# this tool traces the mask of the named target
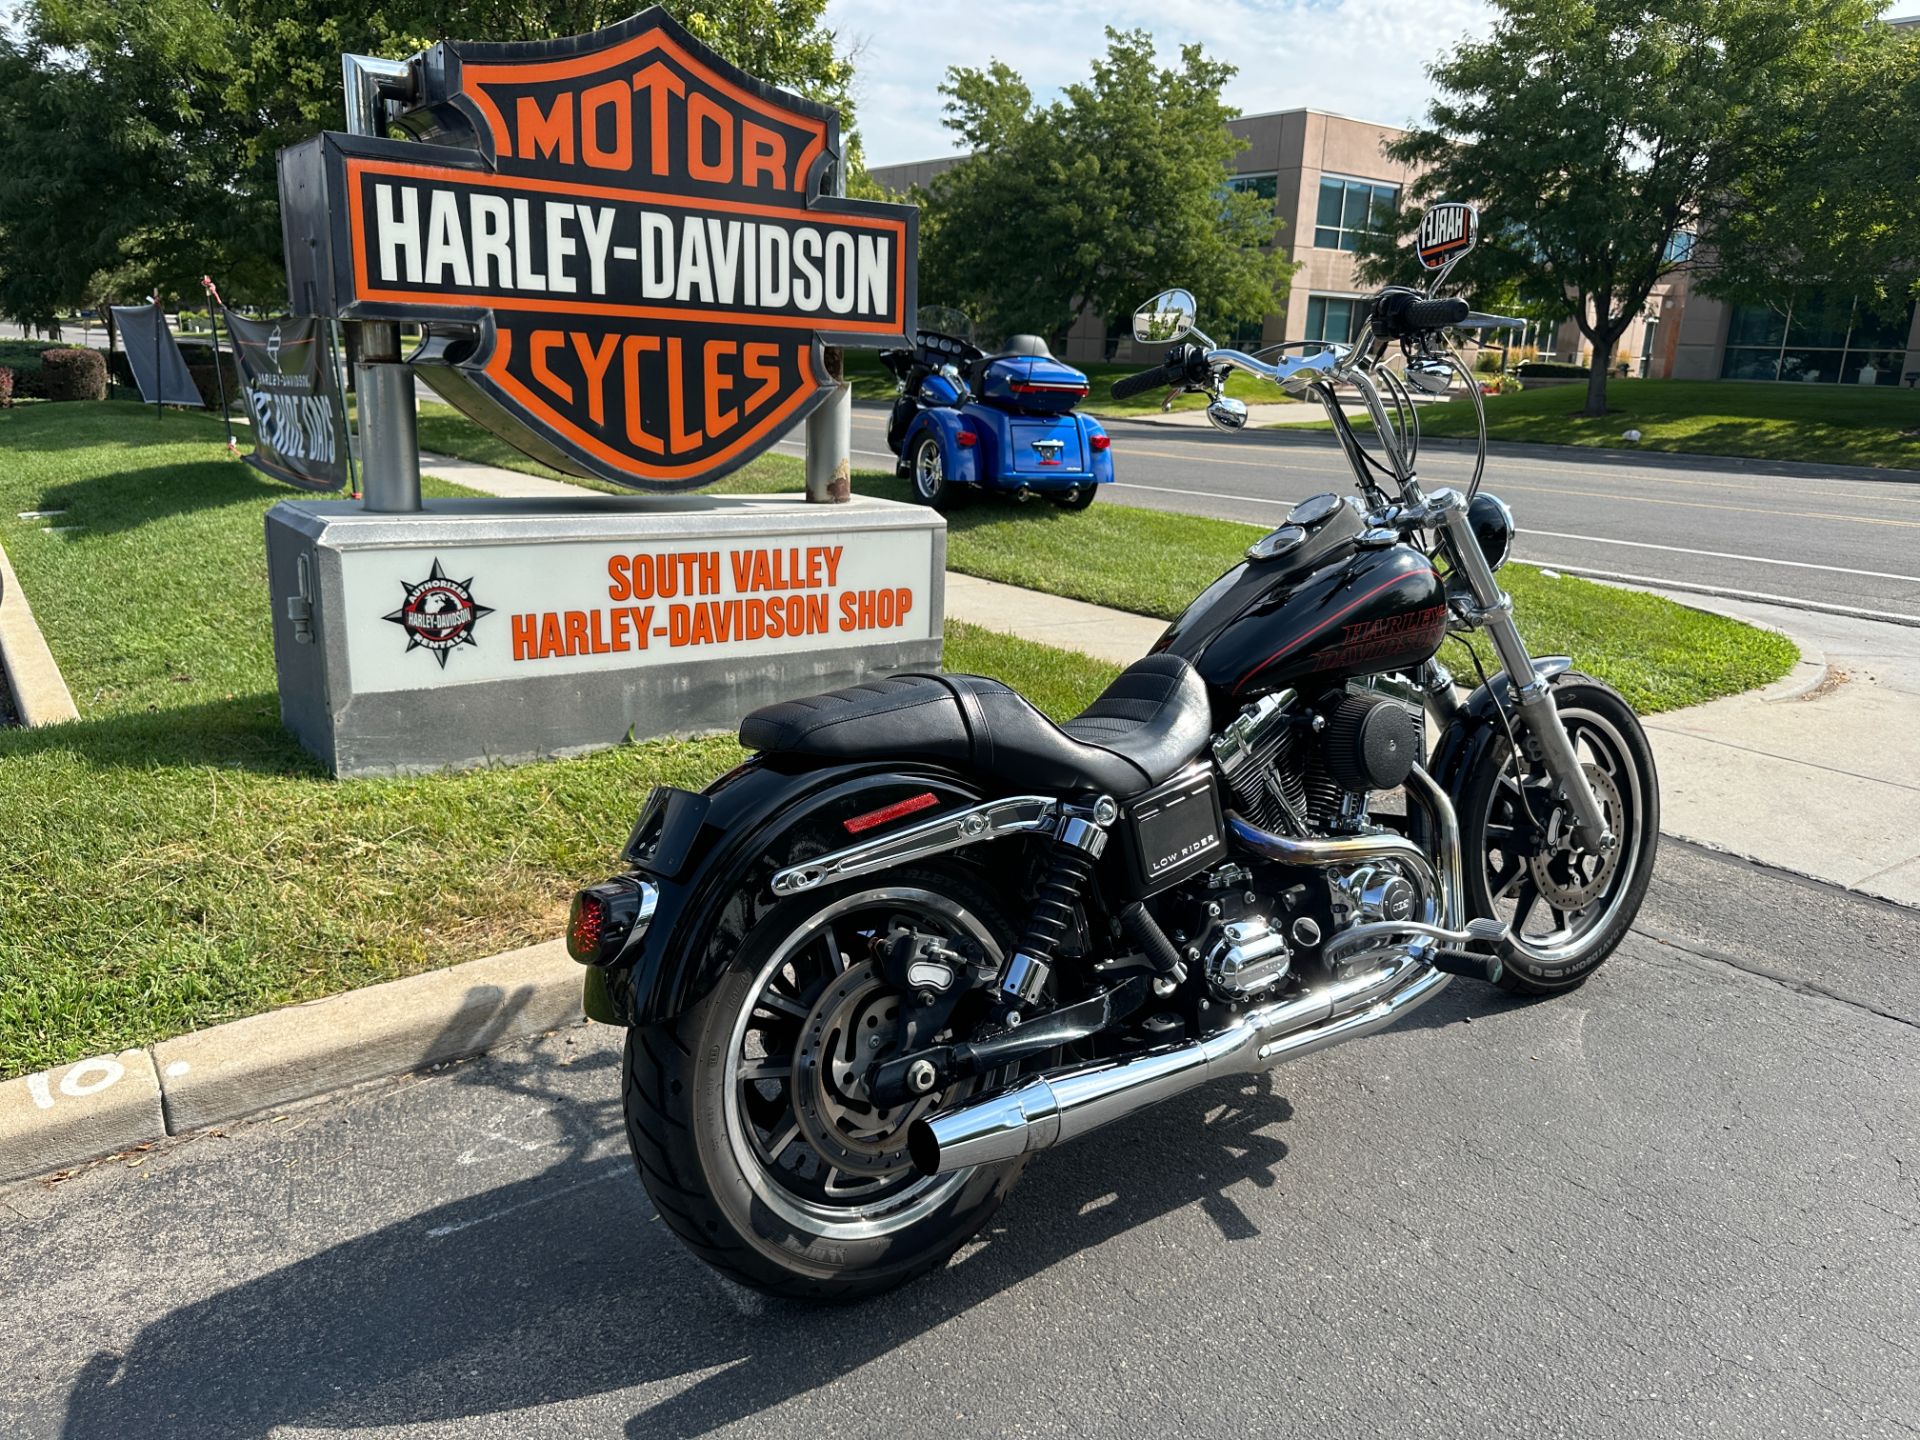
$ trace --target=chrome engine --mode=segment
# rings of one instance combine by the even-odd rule
[[[1268,992],[1306,961],[1320,959],[1321,943],[1356,927],[1431,919],[1440,902],[1428,863],[1391,854],[1414,847],[1369,822],[1370,792],[1399,787],[1423,755],[1423,721],[1416,689],[1387,677],[1372,677],[1329,693],[1308,707],[1289,689],[1249,704],[1214,740],[1212,749],[1230,808],[1243,824],[1265,834],[1267,857],[1310,867],[1285,898],[1244,895],[1245,905],[1210,903],[1188,956],[1202,962],[1209,991],[1231,1004]],[[1337,970],[1349,974],[1398,952],[1396,946],[1345,952]],[[1327,848],[1352,851],[1351,863],[1327,863]]]

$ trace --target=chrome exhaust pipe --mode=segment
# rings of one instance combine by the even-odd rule
[[[1438,938],[1462,931],[1464,906],[1458,822],[1447,793],[1418,765],[1407,781],[1407,795],[1427,811],[1438,855],[1430,857],[1408,838],[1389,834],[1303,839],[1276,836],[1230,813],[1228,823],[1236,839],[1250,850],[1283,863],[1320,867],[1386,858],[1408,865],[1428,885],[1429,913],[1438,912],[1439,925],[1361,927],[1350,950],[1369,948],[1374,940],[1390,948],[1382,966],[1296,997],[1244,1012],[1225,1028],[1205,1038],[1039,1076],[914,1123],[909,1132],[909,1154],[922,1173],[935,1174],[1010,1159],[1060,1143],[1220,1077],[1261,1071],[1286,1060],[1383,1029],[1438,993],[1451,979],[1424,959]]]
[[[1262,1071],[1280,1062],[1382,1029],[1437,994],[1452,977],[1407,954],[1370,973],[1299,997],[1250,1010],[1215,1035],[1121,1059],[1099,1061],[1039,1077],[916,1122],[909,1132],[909,1151],[916,1166],[925,1174],[946,1173],[979,1164],[1003,1162],[1066,1141],[1215,1079]]]

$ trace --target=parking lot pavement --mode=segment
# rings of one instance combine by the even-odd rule
[[[1207,1088],[1039,1158],[986,1235],[944,1272],[878,1301],[828,1311],[763,1300],[718,1281],[654,1219],[619,1137],[617,1034],[583,1027],[426,1076],[374,1086],[47,1184],[0,1189],[0,1433],[10,1437],[491,1436],[1260,1435],[1896,1436],[1920,1426],[1913,1297],[1920,1289],[1920,981],[1903,962],[1920,941],[1914,913],[1669,843],[1639,932],[1582,992],[1524,1005],[1462,981],[1400,1028],[1244,1082]]]

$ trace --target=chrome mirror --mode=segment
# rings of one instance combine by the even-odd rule
[[[1152,345],[1173,343],[1184,339],[1193,329],[1198,311],[1192,294],[1184,289],[1169,289],[1158,294],[1135,312],[1133,318],[1133,337],[1136,342]]]
[[[1406,379],[1415,387],[1429,394],[1444,394],[1448,392],[1455,377],[1453,366],[1441,361],[1424,360],[1409,363],[1406,368]]]
[[[1206,414],[1209,421],[1215,428],[1225,431],[1237,431],[1245,428],[1248,422],[1248,409],[1245,403],[1236,398],[1222,395],[1214,398],[1207,407]]]

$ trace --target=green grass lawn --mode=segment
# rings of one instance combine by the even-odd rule
[[[77,724],[0,735],[0,1078],[556,935],[573,888],[604,876],[650,786],[700,786],[741,756],[730,737],[622,746],[582,758],[405,780],[329,781],[278,724],[261,523],[266,508],[293,493],[223,455],[218,421],[113,403],[45,405],[0,412],[0,536],[82,713]],[[1058,716],[1077,712],[1113,674],[1111,665],[953,624],[948,627],[948,664],[1005,676]],[[59,536],[16,512],[60,508],[77,532]]]
[[[1584,406],[1585,388],[1578,384],[1490,397],[1486,403],[1490,438],[1495,440],[1624,448],[1784,460],[1920,469],[1920,389],[1722,381],[1614,380],[1608,384],[1608,415],[1592,418],[1576,414]],[[1429,435],[1473,437],[1476,427],[1470,403],[1459,400],[1420,409],[1422,431]],[[1621,439],[1623,431],[1638,428],[1643,436],[1636,447]]]
[[[1038,500],[1024,504],[983,495],[949,514],[948,565],[954,571],[1171,620],[1221,572],[1236,562],[1260,527],[1099,502],[1075,515]],[[1501,571],[1525,636],[1535,654],[1571,654],[1581,666],[1619,688],[1640,709],[1650,712],[1680,707],[1771,682],[1792,667],[1798,652],[1785,638],[1661,599],[1515,564]],[[525,459],[445,407],[423,407],[419,426],[423,447],[551,476],[556,473]],[[803,463],[788,456],[764,456],[714,488],[762,493],[803,489]],[[901,501],[911,498],[905,482],[879,472],[855,472],[856,490]],[[1465,675],[1471,666],[1458,644],[1448,646],[1448,662]]]
[[[1114,381],[1149,367],[1144,364],[1123,364],[1073,361],[1067,362],[1088,375],[1090,391],[1080,408],[1089,413],[1108,416],[1134,416],[1159,412],[1165,391],[1156,390],[1124,400],[1115,400],[1109,392]],[[857,399],[891,402],[896,396],[896,382],[881,364],[875,351],[845,351],[845,372]],[[1290,403],[1290,398],[1269,382],[1237,372],[1229,378],[1227,393],[1250,403]],[[1207,402],[1202,396],[1183,395],[1173,403],[1176,410],[1202,409]]]

